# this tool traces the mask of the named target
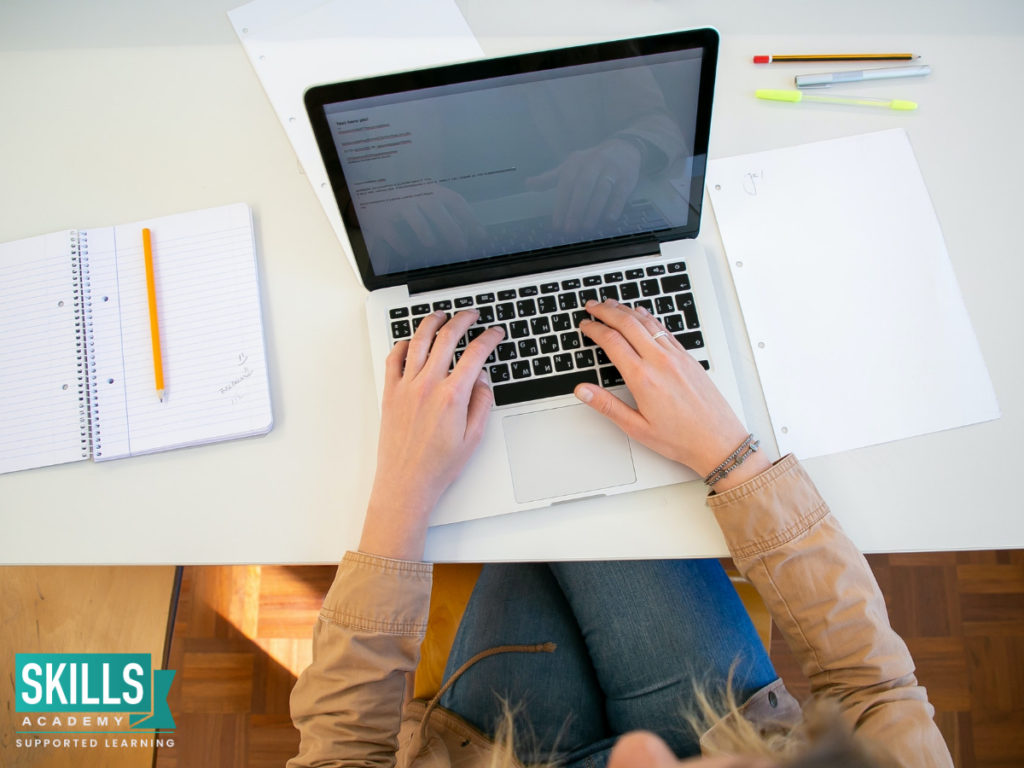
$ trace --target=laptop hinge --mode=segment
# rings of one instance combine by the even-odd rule
[[[653,237],[638,239],[632,239],[628,242],[563,250],[556,254],[541,255],[531,259],[518,259],[513,262],[484,264],[473,268],[464,268],[409,281],[408,288],[410,295],[440,290],[457,286],[491,281],[524,275],[551,271],[627,258],[656,254],[660,243]]]

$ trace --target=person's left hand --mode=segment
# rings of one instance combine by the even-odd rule
[[[493,399],[483,363],[505,335],[500,327],[490,328],[468,344],[453,371],[448,370],[457,343],[479,316],[475,310],[460,312],[447,322],[442,311],[424,317],[412,339],[397,343],[387,358],[376,475],[360,545],[361,552],[403,559],[421,559],[428,517],[444,490],[456,478],[480,440]]]

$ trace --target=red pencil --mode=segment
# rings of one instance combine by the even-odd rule
[[[776,62],[797,61],[801,62],[814,61],[848,61],[871,60],[879,61],[884,60],[910,60],[918,58],[916,54],[909,53],[859,53],[855,54],[819,54],[797,55],[757,55],[753,57],[753,62],[757,64],[764,64]]]

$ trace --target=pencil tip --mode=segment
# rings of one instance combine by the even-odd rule
[[[164,401],[164,390],[157,390],[157,393],[159,401],[162,402]]]

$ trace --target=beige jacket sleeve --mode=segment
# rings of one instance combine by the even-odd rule
[[[722,529],[737,568],[757,588],[816,693],[834,697],[858,732],[885,746],[903,766],[952,766],[951,756],[933,719],[934,710],[914,675],[914,663],[905,644],[889,624],[885,602],[866,560],[844,533],[800,464],[790,455],[750,481],[723,494],[710,496],[708,501]]]
[[[313,631],[313,662],[301,675],[292,692],[290,704],[292,717],[301,737],[299,754],[287,763],[288,768],[343,766],[391,768],[394,764],[405,693],[406,673],[415,670],[427,623],[432,575],[431,564],[396,560],[350,552],[344,556]]]

